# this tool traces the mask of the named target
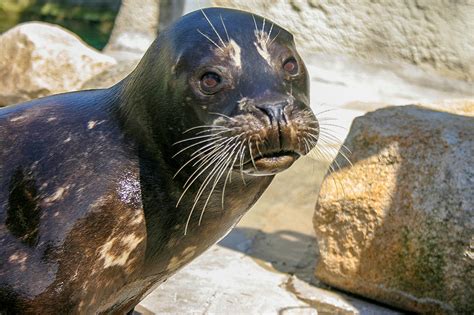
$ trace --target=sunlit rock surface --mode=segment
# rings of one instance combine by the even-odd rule
[[[326,178],[321,189],[313,221],[318,241],[320,256],[316,270],[316,277],[330,285],[409,310],[426,313],[471,313],[474,309],[474,247],[474,101],[445,102],[437,111],[432,104],[429,108],[410,106],[385,108],[355,119],[345,143],[352,152],[351,158],[353,166],[339,159],[340,169]]]
[[[58,26],[45,23],[33,22],[18,25],[0,36],[0,106],[3,106],[58,93],[78,90],[84,82],[90,79],[116,63],[114,59],[104,55],[86,45],[74,34]]]

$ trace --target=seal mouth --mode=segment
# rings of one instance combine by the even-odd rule
[[[276,174],[283,171],[287,169],[298,159],[300,155],[294,151],[280,150],[282,151],[271,152],[260,154],[243,164],[243,172],[249,175],[258,176],[267,176]]]

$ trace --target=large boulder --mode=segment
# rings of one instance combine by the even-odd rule
[[[457,106],[453,103],[446,103],[445,110],[460,110],[462,115],[416,106],[393,107],[379,110],[355,119],[345,144],[352,152],[351,158],[353,166],[338,160],[339,170],[327,176],[321,188],[313,220],[320,252],[315,274],[317,278],[330,285],[411,311],[427,313],[445,313],[474,314],[474,117],[474,102],[463,101]]]
[[[99,52],[89,47],[74,34],[58,26],[39,22],[32,22],[18,25],[0,36],[0,106],[21,102],[48,95],[79,89],[83,83],[116,63],[114,59]]]

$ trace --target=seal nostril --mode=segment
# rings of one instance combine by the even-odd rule
[[[273,125],[274,122],[280,123],[278,122],[282,120],[286,123],[286,120],[284,116],[283,109],[287,103],[285,102],[280,102],[282,103],[261,104],[255,105],[255,106],[269,117],[270,121]]]

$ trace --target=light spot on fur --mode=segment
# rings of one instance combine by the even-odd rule
[[[63,143],[67,143],[71,141],[72,140],[71,136],[67,136],[69,137],[63,141]]]
[[[230,61],[237,69],[241,69],[242,65],[241,56],[241,49],[239,45],[233,40],[232,39],[224,46],[226,47],[220,47],[215,49],[214,52],[216,55],[222,59],[226,60],[230,60]]]
[[[103,124],[101,123],[105,122],[105,120],[99,121],[94,121],[92,120],[88,122],[87,127],[90,130],[94,128],[98,125]]]
[[[54,202],[63,198],[64,194],[70,187],[69,184],[68,186],[59,188],[50,196],[46,198],[45,197],[45,202],[50,203]]]
[[[143,212],[137,212],[134,217],[130,222],[131,225],[137,225],[143,222],[144,220],[144,216]]]
[[[268,47],[269,37],[268,33],[261,31],[255,31],[255,35],[257,40],[254,44],[257,50],[257,51],[266,62],[271,66],[271,56],[268,50]]]
[[[51,117],[47,119],[47,122],[49,122],[57,120],[57,118],[55,117]]]
[[[90,130],[94,128],[96,126],[97,122],[98,121],[89,121],[88,123],[88,127],[86,127]]]
[[[242,65],[241,60],[241,49],[239,45],[233,40],[229,40],[231,41],[226,45],[226,49],[228,52],[228,54],[234,65],[236,67],[239,69],[241,69]]]
[[[119,239],[115,237],[111,239],[101,247],[100,254],[100,258],[104,260],[103,267],[106,268],[113,266],[124,266],[126,263],[131,253],[140,243],[145,237],[138,237],[133,234],[131,234]],[[114,254],[119,251],[119,254]]]
[[[14,117],[10,119],[10,122],[14,122],[22,120],[27,118],[29,116],[25,114],[26,115],[22,115]]]
[[[20,265],[20,269],[21,271],[25,271],[26,269],[26,261],[28,257],[28,256],[26,253],[22,252],[16,252],[10,256],[8,260],[10,263]]]

